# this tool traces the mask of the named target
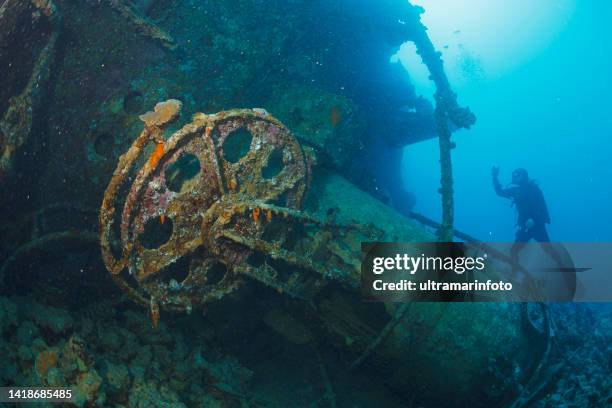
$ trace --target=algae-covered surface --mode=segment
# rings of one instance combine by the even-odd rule
[[[364,301],[359,290],[361,242],[431,242],[458,237],[453,224],[453,134],[473,127],[478,113],[461,104],[421,16],[423,9],[402,1],[201,0],[0,0],[0,358],[0,387],[69,387],[75,396],[67,406],[99,407],[595,407],[612,405],[612,313],[589,304],[449,303],[388,303]],[[440,180],[431,188],[441,206],[440,223],[414,213],[415,197],[409,193],[402,173],[404,148],[428,140],[440,146],[430,161],[440,168]],[[403,66],[389,60],[404,42],[413,43],[436,89],[435,99],[422,98]]]

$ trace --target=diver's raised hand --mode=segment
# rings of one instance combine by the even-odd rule
[[[497,178],[499,174],[500,170],[500,167],[498,166],[492,166],[491,171],[492,177]]]

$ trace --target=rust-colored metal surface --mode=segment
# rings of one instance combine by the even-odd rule
[[[345,279],[356,274],[358,254],[328,244],[333,235],[359,227],[341,227],[311,217],[300,210],[307,187],[312,159],[306,154],[287,128],[265,111],[256,109],[231,110],[210,115],[195,114],[192,121],[165,140],[164,130],[178,115],[182,104],[178,101],[170,100],[156,105],[155,110],[140,116],[146,127],[127,152],[122,156],[106,191],[100,214],[100,238],[104,262],[118,284],[135,300],[156,310],[160,307],[170,310],[188,311],[197,306],[222,297],[236,289],[245,275],[288,295],[305,298],[322,286],[325,279]],[[126,192],[120,215],[121,187],[133,180]],[[151,238],[159,240],[152,245],[146,241],[152,227],[158,228]],[[154,145],[148,156],[144,153],[147,145]],[[168,238],[159,242],[164,230]]]

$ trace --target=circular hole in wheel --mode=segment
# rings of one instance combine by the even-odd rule
[[[249,152],[251,146],[253,135],[244,127],[235,130],[228,135],[224,141],[222,147],[224,159],[231,163],[236,163]]]
[[[284,167],[283,156],[283,151],[275,148],[269,156],[267,162],[265,166],[262,170],[262,177],[265,179],[270,179],[275,177],[281,172]]]
[[[248,265],[256,268],[261,266],[264,265],[265,259],[265,255],[259,252],[254,252],[249,255],[249,256],[246,261]]]
[[[160,276],[161,280],[166,283],[171,283],[173,280],[177,283],[181,283],[188,277],[189,273],[189,257],[183,257],[168,265],[161,271]]]
[[[174,192],[180,192],[184,184],[198,175],[201,169],[199,160],[195,155],[190,153],[183,155],[177,160],[168,166],[165,172],[166,185],[168,189]]]
[[[140,241],[144,248],[149,249],[156,249],[160,247],[168,241],[172,235],[173,229],[173,224],[171,218],[154,217],[146,222],[144,226],[144,231],[140,236]]]
[[[206,285],[211,285],[218,284],[223,279],[227,272],[226,266],[220,262],[215,262],[206,272]]]

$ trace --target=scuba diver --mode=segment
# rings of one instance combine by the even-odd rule
[[[534,180],[530,179],[526,170],[522,168],[515,169],[512,173],[511,185],[503,188],[498,180],[499,166],[492,166],[492,173],[493,185],[497,196],[511,199],[517,210],[518,216],[516,224],[516,229],[515,241],[511,249],[512,269],[514,274],[520,268],[519,259],[519,254],[529,240],[534,240],[540,243],[545,243],[541,247],[552,259],[562,271],[567,291],[563,292],[556,291],[552,299],[565,301],[573,299],[576,289],[576,278],[575,273],[570,273],[573,268],[573,264],[563,259],[562,253],[567,253],[562,248],[560,253],[551,243],[545,224],[550,224],[550,216],[544,196],[541,190]],[[531,280],[531,276],[524,277]]]
[[[532,239],[538,242],[550,242],[549,236],[545,224],[550,224],[550,219],[548,209],[542,191],[533,180],[529,179],[527,171],[521,167],[512,172],[512,185],[503,189],[498,179],[499,171],[499,167],[495,165],[492,169],[493,184],[495,191],[498,196],[511,199],[517,210],[518,215],[515,242],[527,242]]]
[[[515,237],[515,242],[511,250],[511,257],[514,263],[513,270],[518,264],[519,254],[528,241],[532,239],[541,243],[549,243],[550,239],[546,228],[546,224],[550,224],[550,218],[546,202],[543,194],[541,190],[534,180],[530,179],[526,170],[522,168],[518,168],[512,172],[512,181],[509,187],[503,188],[498,180],[499,170],[499,166],[492,166],[492,172],[493,184],[495,191],[498,196],[511,199],[517,210],[518,216],[516,225],[517,229]],[[546,244],[541,247],[559,266],[563,265],[561,257],[551,244]]]

